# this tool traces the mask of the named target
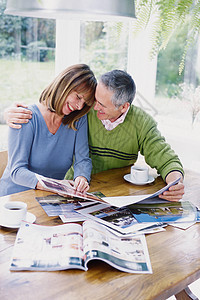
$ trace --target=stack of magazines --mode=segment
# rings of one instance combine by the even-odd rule
[[[179,202],[171,202],[162,200],[157,196],[166,190],[173,184],[177,184],[177,180],[153,194],[149,195],[114,197],[106,197],[101,192],[89,193],[81,193],[74,190],[69,181],[61,181],[48,178],[38,175],[38,179],[45,189],[54,193],[44,197],[37,197],[36,199],[49,216],[59,216],[65,224],[54,226],[44,226],[28,223],[23,221],[18,232],[11,261],[10,270],[18,270],[47,271],[73,269],[88,270],[88,262],[95,259],[102,260],[118,270],[131,273],[152,273],[152,269],[145,237],[145,234],[161,231],[165,231],[164,227],[168,225],[177,226],[184,229],[200,220],[200,211],[193,205],[189,202],[185,201]],[[82,221],[82,225],[72,222]]]

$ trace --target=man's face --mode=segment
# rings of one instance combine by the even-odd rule
[[[112,96],[113,96],[113,92],[108,90],[102,83],[98,83],[97,86],[95,95],[96,101],[94,108],[97,112],[97,116],[99,120],[109,120],[112,122],[113,122],[118,119],[120,115],[124,112],[121,105],[119,108],[117,108],[115,107],[111,100]]]

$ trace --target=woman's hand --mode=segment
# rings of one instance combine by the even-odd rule
[[[89,185],[86,178],[82,176],[78,176],[74,181],[72,180],[60,180],[60,182],[62,182],[66,184],[67,186],[72,187],[76,190],[80,192],[85,192],[89,190]],[[50,190],[46,189],[41,185],[39,181],[38,182],[35,188],[41,190],[49,191]],[[59,194],[62,196],[63,196],[63,193]]]
[[[43,187],[39,181],[38,181],[36,186],[35,189],[40,190],[44,190],[49,191]]]
[[[27,109],[27,105],[19,103],[16,103],[10,107],[7,108],[4,112],[4,118],[6,122],[9,126],[10,127],[17,129],[21,129],[21,125],[19,124],[28,123],[29,119],[33,118],[32,117],[32,113],[31,111]]]
[[[74,186],[75,189],[80,192],[87,192],[89,190],[89,186],[88,182],[86,178],[82,176],[78,176],[77,178],[76,176],[74,183],[75,183]]]

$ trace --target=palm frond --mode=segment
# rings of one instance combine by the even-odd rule
[[[197,36],[200,31],[200,0],[135,0],[136,11],[136,15],[137,19],[134,31],[136,33],[143,29],[153,20],[151,34],[151,40],[152,44],[151,55],[152,59],[161,49],[165,49],[171,37],[174,32],[179,26],[183,26],[189,18],[189,26],[188,30],[189,34],[185,44],[184,52],[179,67],[179,73],[183,72],[185,59],[188,50],[195,41]]]
[[[120,35],[124,27],[124,24],[121,22],[118,22],[114,23],[114,31],[116,32],[117,36],[121,36]]]

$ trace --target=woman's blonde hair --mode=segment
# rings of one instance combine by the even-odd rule
[[[40,97],[39,102],[43,103],[53,112],[61,116],[63,115],[62,110],[67,97],[72,91],[76,91],[78,93],[84,93],[85,104],[81,110],[76,110],[67,115],[64,116],[62,123],[69,126],[69,128],[76,130],[75,123],[79,118],[88,113],[94,103],[95,97],[95,91],[97,83],[96,79],[93,72],[91,70],[86,64],[77,64],[69,67],[59,74],[47,88],[45,88]]]

